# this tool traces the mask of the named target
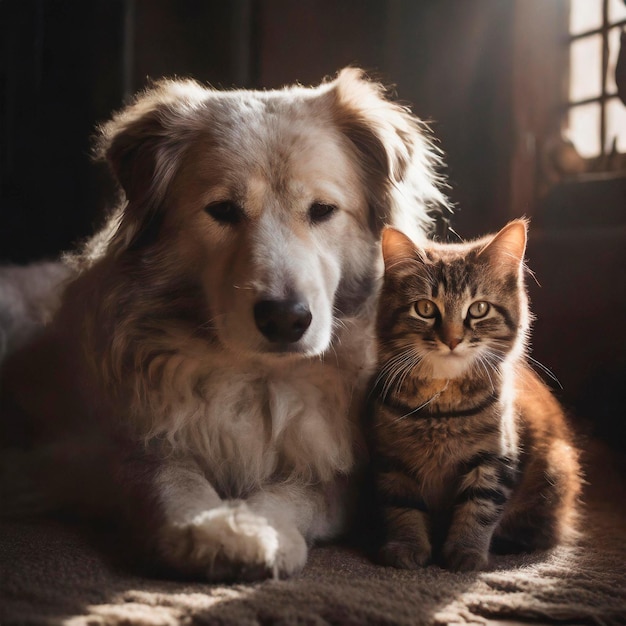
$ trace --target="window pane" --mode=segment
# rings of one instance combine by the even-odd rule
[[[617,27],[609,30],[608,36],[609,50],[609,55],[607,73],[607,89],[608,93],[616,93],[617,87],[615,80],[615,69],[620,47],[620,40],[621,28]]]
[[[612,98],[607,102],[606,107],[607,152],[611,150],[613,141],[617,137],[617,152],[626,153],[626,106],[617,98]]]
[[[613,23],[620,20],[626,19],[626,3],[622,0],[609,0],[609,22]]]
[[[576,34],[601,27],[602,23],[602,0],[571,0],[570,7],[570,34]]]
[[[602,35],[595,35],[572,42],[570,49],[570,101],[577,101],[593,97],[598,97],[601,93],[602,43]]]
[[[571,108],[569,114],[569,137],[574,144],[579,153],[586,158],[600,155],[600,105],[596,103]]]

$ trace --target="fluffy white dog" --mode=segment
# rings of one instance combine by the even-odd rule
[[[315,88],[296,86],[274,91],[215,91],[191,81],[162,81],[143,93],[101,129],[98,154],[107,159],[125,195],[105,227],[80,252],[66,259],[72,269],[59,305],[34,339],[11,355],[3,369],[2,419],[6,438],[24,437],[40,452],[37,468],[49,494],[69,505],[113,515],[140,544],[147,559],[171,572],[217,580],[239,580],[290,575],[304,566],[308,543],[336,536],[347,524],[349,478],[358,461],[360,408],[372,362],[372,322],[381,269],[379,243],[381,228],[389,223],[419,241],[431,231],[435,215],[446,205],[435,170],[439,159],[420,122],[357,69],[349,68]]]

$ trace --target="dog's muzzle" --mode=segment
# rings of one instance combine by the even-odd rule
[[[310,325],[312,318],[310,310],[307,304],[297,300],[291,299],[287,300],[260,300],[254,306],[254,316],[256,324],[261,333],[272,343],[295,343],[302,337]]]

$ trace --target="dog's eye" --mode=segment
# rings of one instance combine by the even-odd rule
[[[206,212],[218,222],[224,224],[237,224],[243,219],[244,215],[242,210],[236,203],[229,201],[220,201],[208,205],[205,209]]]
[[[324,221],[330,218],[334,213],[337,209],[337,207],[333,205],[319,202],[314,202],[311,206],[309,210],[309,217],[312,223],[319,223]]]

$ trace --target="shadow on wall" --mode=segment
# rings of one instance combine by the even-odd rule
[[[585,421],[592,432],[601,436],[618,450],[626,451],[626,435],[623,428],[623,392],[626,376],[626,285],[623,274],[626,263],[626,227],[547,230],[533,230],[532,224],[527,255],[529,268],[534,272],[539,285],[529,280],[532,311],[536,314],[532,339],[533,356],[554,373],[564,388],[556,392],[575,415]]]

